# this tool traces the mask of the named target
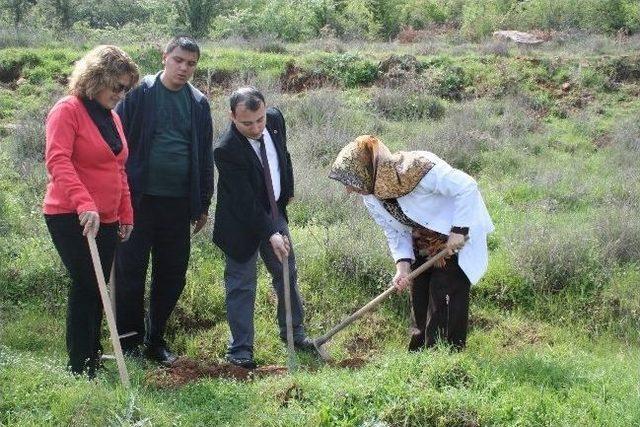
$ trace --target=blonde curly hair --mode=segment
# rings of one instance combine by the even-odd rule
[[[118,87],[118,80],[123,75],[130,75],[130,87],[134,86],[139,81],[139,72],[138,67],[134,61],[121,49],[116,46],[110,45],[100,45],[91,50],[83,57],[75,63],[74,67],[69,80],[69,94],[84,98],[93,99],[97,93],[106,88],[114,88]]]

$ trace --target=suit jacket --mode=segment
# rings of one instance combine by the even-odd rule
[[[277,224],[271,217],[268,197],[261,163],[246,137],[241,134],[232,123],[214,150],[214,161],[219,173],[217,191],[217,198],[213,236],[213,242],[222,249],[226,255],[240,262],[247,261],[256,251],[260,243],[279,231]],[[275,108],[267,108],[266,128],[272,139],[277,152],[280,168],[281,194],[277,203],[281,215],[287,220],[286,204],[293,197],[294,191],[293,173],[290,155],[286,146],[286,126],[281,112]]]

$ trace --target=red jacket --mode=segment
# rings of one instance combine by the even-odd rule
[[[133,224],[133,214],[125,164],[128,154],[128,149],[120,120],[117,114],[111,112],[124,147],[116,156],[99,132],[80,99],[74,96],[67,96],[56,103],[49,113],[46,124],[46,141],[45,162],[49,181],[43,205],[44,214],[79,213],[85,211],[98,211],[102,223],[118,222],[122,224]]]

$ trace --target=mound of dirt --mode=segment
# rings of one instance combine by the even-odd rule
[[[389,87],[398,87],[406,84],[410,81],[415,80],[420,72],[422,66],[415,56],[407,54],[403,55],[397,55],[393,54],[378,63],[378,68],[379,74],[378,85]]]
[[[228,363],[207,363],[184,357],[180,357],[172,366],[166,368],[162,368],[150,373],[147,378],[148,382],[160,388],[174,388],[182,386],[190,382],[205,378],[210,378],[233,379],[243,381],[266,376],[283,374],[287,372],[287,368],[283,366],[276,366],[272,365],[262,366],[254,370],[247,369]]]
[[[286,92],[302,92],[308,90],[320,88],[333,85],[332,79],[318,70],[306,70],[296,66],[291,62],[286,65],[286,69],[280,77],[280,81],[281,89]]]
[[[172,366],[158,369],[147,374],[147,383],[158,388],[177,388],[197,380],[205,378],[209,378],[232,379],[242,381],[249,381],[255,378],[260,378],[275,375],[282,375],[287,373],[287,368],[284,366],[270,365],[261,366],[253,370],[245,369],[229,363],[207,362],[196,360],[186,357],[180,357]],[[359,357],[354,357],[335,362],[331,362],[331,366],[340,368],[357,369],[362,367],[366,364],[367,360]]]

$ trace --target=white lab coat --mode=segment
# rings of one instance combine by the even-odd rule
[[[424,227],[443,234],[448,235],[452,227],[469,227],[469,239],[458,255],[458,263],[472,284],[477,283],[487,270],[488,262],[487,234],[493,231],[494,227],[475,180],[465,173],[452,167],[433,153],[425,152],[426,156],[435,164],[410,193],[396,199],[405,215]],[[379,199],[372,195],[364,195],[363,200],[374,220],[382,227],[387,238],[390,251],[395,261],[405,258],[415,260],[411,233],[411,228],[399,222],[388,213]]]

